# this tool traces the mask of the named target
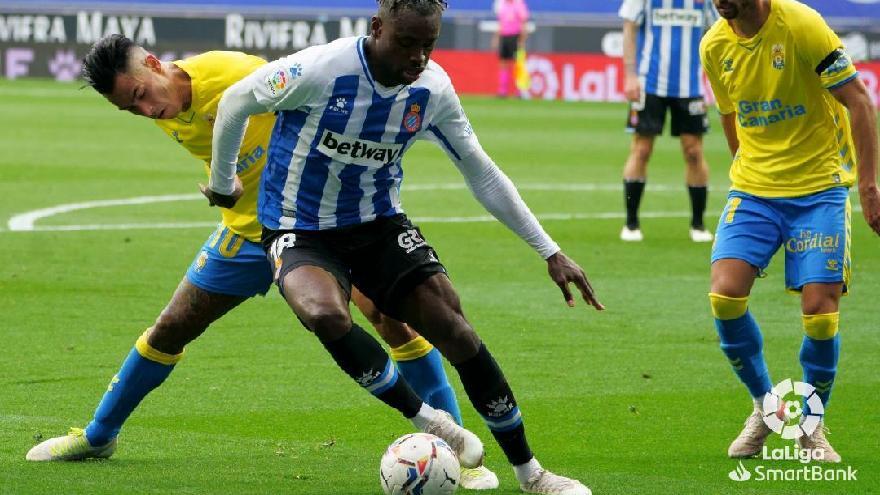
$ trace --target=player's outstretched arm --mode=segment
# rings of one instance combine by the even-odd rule
[[[848,109],[850,117],[852,134],[855,143],[858,175],[858,187],[863,214],[867,222],[876,234],[880,234],[880,192],[877,185],[877,172],[878,148],[876,110],[862,81],[857,77],[836,88],[830,90],[834,97]]]
[[[537,251],[548,262],[548,271],[553,282],[559,286],[569,306],[574,306],[574,300],[569,289],[569,284],[575,284],[581,292],[585,301],[601,311],[605,307],[599,302],[583,270],[562,252],[560,248],[544,230],[534,215],[522,199],[512,182],[489,157],[481,147],[477,146],[470,155],[460,159],[453,159],[476,199],[496,218],[513,231]]]

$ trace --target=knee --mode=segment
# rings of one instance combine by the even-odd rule
[[[713,292],[708,295],[713,316],[719,320],[731,320],[739,318],[746,314],[748,307],[748,297],[732,297]]]
[[[834,313],[818,314],[803,314],[802,316],[804,333],[810,338],[814,340],[828,340],[832,339],[838,334],[839,328],[839,311]]]
[[[698,168],[702,166],[703,158],[703,153],[701,145],[688,145],[683,148],[683,156],[686,163],[689,167],[693,167]]]
[[[342,337],[352,328],[352,321],[350,316],[347,311],[342,311],[335,308],[329,308],[323,307],[314,310],[305,315],[300,316],[300,318],[309,330],[316,334],[322,340],[334,340]]]
[[[652,146],[647,144],[638,143],[633,146],[631,151],[632,157],[636,163],[643,165],[648,162],[652,153]]]

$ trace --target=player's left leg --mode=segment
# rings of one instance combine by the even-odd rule
[[[809,435],[798,438],[799,445],[806,449],[819,449],[823,450],[822,461],[840,462],[840,456],[827,440],[824,417],[836,376],[840,345],[839,324],[839,302],[849,283],[849,234],[850,210],[846,188],[836,188],[792,201],[791,226],[786,244],[786,284],[789,288],[802,290],[802,317],[804,336],[799,357],[803,370],[803,381],[814,387],[823,407],[822,411],[812,411],[808,403],[804,402],[804,414],[821,415],[823,419]]]
[[[482,417],[513,467],[522,490],[528,493],[578,495],[590,495],[590,490],[576,480],[557,475],[542,468],[533,454],[527,442],[523,420],[513,392],[498,364],[463,315],[458,296],[446,274],[439,273],[431,276],[415,287],[405,298],[401,307],[404,318],[424,333],[450,361],[456,369],[472,404]]]
[[[522,418],[515,397],[500,368],[463,315],[459,300],[436,253],[422,236],[418,228],[402,215],[381,220],[382,240],[357,253],[351,266],[352,281],[386,315],[408,323],[432,343],[455,368],[473,405],[481,415],[514,468],[522,489],[529,493],[568,495],[588,495],[590,491],[579,482],[545,471],[535,459],[526,440]]]
[[[711,242],[713,238],[712,234],[705,228],[703,217],[706,207],[708,191],[709,171],[704,155],[702,135],[708,130],[708,121],[705,102],[702,98],[678,98],[670,105],[671,121],[671,132],[673,136],[680,136],[681,148],[686,167],[686,183],[690,199],[692,213],[690,228],[690,236],[693,242]]]
[[[805,334],[799,356],[803,371],[803,380],[814,387],[823,407],[822,412],[811,410],[806,400],[803,409],[804,415],[813,414],[824,416],[836,375],[840,349],[839,322],[839,300],[842,294],[843,283],[811,283],[804,286],[802,290],[803,329]],[[815,459],[830,462],[841,462],[841,457],[831,445],[826,437],[827,429],[823,418],[810,434],[798,438],[798,444],[802,449],[821,450],[821,455],[814,456]]]

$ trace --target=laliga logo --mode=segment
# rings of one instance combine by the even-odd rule
[[[766,394],[762,404],[765,412],[763,419],[766,425],[773,431],[779,434],[785,439],[796,439],[804,435],[810,436],[818,425],[824,412],[824,408],[821,399],[815,392],[815,388],[808,383],[798,382],[793,383],[789,378],[775,385],[772,390]],[[803,415],[800,398],[805,398],[811,414]],[[782,399],[793,391],[798,398],[788,401]],[[785,414],[783,419],[776,415],[780,412]],[[796,424],[786,424],[790,421]],[[801,421],[794,421],[801,417]]]
[[[531,79],[530,86],[530,92],[545,99],[555,99],[559,89],[559,80],[552,60],[537,56],[529,56],[527,62],[527,71],[530,75]]]

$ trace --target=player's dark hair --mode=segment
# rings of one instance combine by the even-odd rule
[[[109,94],[113,91],[116,75],[127,72],[131,49],[137,45],[132,40],[120,34],[112,34],[102,38],[95,43],[83,59],[81,74],[86,83],[102,94]]]
[[[394,16],[403,9],[412,10],[421,15],[427,16],[442,12],[449,6],[445,0],[377,0],[379,7],[379,13],[381,17],[388,16]]]

